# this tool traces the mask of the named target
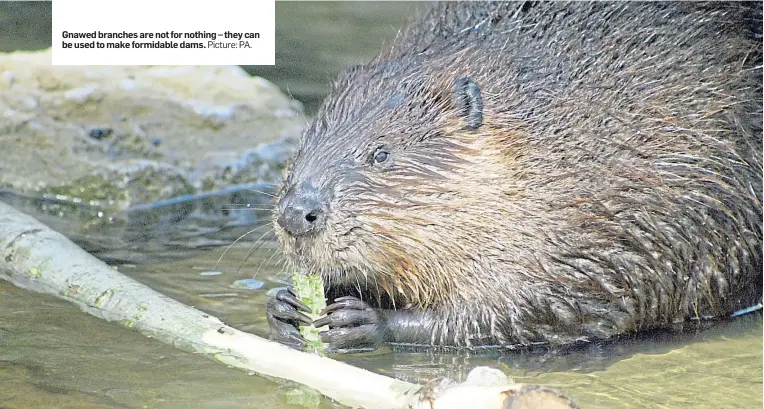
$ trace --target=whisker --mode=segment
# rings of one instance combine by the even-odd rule
[[[274,268],[277,272],[274,275],[274,277],[279,278],[287,272],[288,271],[285,271],[283,267],[285,261],[283,255],[280,251],[278,251],[273,254],[275,255],[279,255],[279,257],[273,263]],[[254,277],[256,276],[259,271],[260,270],[256,270],[253,276]]]
[[[247,187],[246,190],[265,195],[276,199],[277,195],[263,191],[258,190],[251,188]]]
[[[264,265],[266,266],[270,264],[274,257],[280,253],[274,251],[270,258],[266,261],[263,259],[256,269],[254,274],[253,277],[257,275],[258,272],[260,272]],[[273,249],[269,249],[269,251],[273,251]]]
[[[270,222],[266,222],[241,235],[228,246],[226,248],[217,261],[213,269],[216,270],[223,258],[227,253],[234,245],[245,237],[254,232],[270,224]]]
[[[236,276],[240,274],[241,269],[243,266],[249,259],[265,242],[263,239],[265,236],[273,231],[273,227],[260,236],[260,238],[253,244],[244,260],[242,262],[237,269]]]
[[[355,275],[356,286],[357,292],[358,290],[359,298],[362,302],[363,300],[363,292],[361,288],[360,280],[359,279],[358,274]]]
[[[246,207],[246,208],[259,206],[268,207],[273,207],[273,204],[267,204],[259,203],[261,204],[243,203],[230,203],[226,205],[228,206],[235,207]]]
[[[219,208],[220,210],[237,211],[257,210],[264,211],[269,211],[273,210],[273,206],[262,207],[250,206],[242,206],[238,207],[223,207]]]
[[[325,278],[324,286],[325,290],[332,287],[332,279],[333,275],[331,274],[323,274],[324,272],[322,271],[318,273],[323,277],[321,278]],[[331,303],[334,301],[332,300],[325,300],[329,303]]]
[[[279,258],[274,262],[274,266],[277,267],[284,267],[286,261],[284,256],[282,252],[280,251],[276,251],[276,255],[277,253],[279,256]]]
[[[286,269],[283,271],[281,271],[275,276],[285,281],[288,281],[289,275],[289,271],[287,271]]]
[[[277,252],[273,252],[274,249],[267,249],[267,251],[272,252],[271,257],[266,260],[265,258],[262,258],[255,270],[255,274],[256,273],[261,270],[264,264],[266,265],[278,254]]]

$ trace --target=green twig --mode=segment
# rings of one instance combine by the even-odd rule
[[[322,277],[318,274],[312,275],[308,275],[301,272],[295,272],[292,276],[293,285],[296,292],[301,301],[312,310],[307,314],[311,319],[315,320],[321,316],[320,313],[326,306],[326,299],[324,295],[324,290]],[[308,345],[308,349],[317,353],[322,354],[324,350],[324,346],[320,339],[319,332],[328,331],[328,327],[317,328],[312,325],[300,326],[300,331]]]

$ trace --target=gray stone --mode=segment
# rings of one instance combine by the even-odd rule
[[[255,211],[243,218],[228,211],[235,200],[266,205],[269,196],[249,190],[267,191],[280,176],[284,164],[305,125],[301,104],[284,96],[278,88],[263,78],[250,76],[240,67],[102,66],[51,66],[51,51],[0,53],[0,199],[36,216],[103,258],[139,262],[128,251],[140,239],[145,252],[162,253],[169,247],[190,249],[227,241],[227,236],[214,233],[236,226],[243,228],[259,219]]]

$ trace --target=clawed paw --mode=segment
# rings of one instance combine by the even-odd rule
[[[321,313],[326,315],[312,323],[318,328],[325,326],[329,327],[328,331],[321,332],[321,339],[327,346],[327,350],[336,352],[366,350],[372,350],[384,341],[384,335],[381,329],[385,326],[380,312],[359,299],[354,297],[347,296],[335,299],[333,304],[328,305]]]
[[[271,338],[279,342],[289,345],[300,347],[305,345],[305,341],[299,331],[299,325],[309,325],[313,321],[303,312],[310,312],[310,309],[298,299],[293,289],[289,287],[278,292],[275,297],[271,298],[267,305],[267,319],[271,332]]]

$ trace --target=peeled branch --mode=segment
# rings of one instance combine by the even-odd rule
[[[475,368],[463,384],[442,384],[433,389],[397,380],[314,354],[301,352],[225,325],[218,319],[165,296],[111,268],[64,237],[36,220],[0,202],[0,278],[26,289],[53,295],[79,305],[84,311],[106,320],[119,322],[161,341],[190,352],[200,353],[227,365],[254,372],[262,376],[279,378],[299,383],[316,390],[325,396],[351,407],[375,409],[410,408],[414,409],[485,408],[521,409],[538,408],[558,409],[575,407],[567,398],[550,389],[532,385],[513,384],[497,369]]]
[[[311,313],[306,314],[313,320],[320,318],[321,311],[327,307],[322,278],[319,274],[313,275],[308,275],[298,271],[292,274],[292,275],[293,286],[301,302],[311,309]],[[308,349],[314,352],[323,353],[324,349],[324,345],[321,340],[319,333],[329,329],[327,326],[317,328],[311,324],[306,326],[301,326],[300,331],[307,344]]]

